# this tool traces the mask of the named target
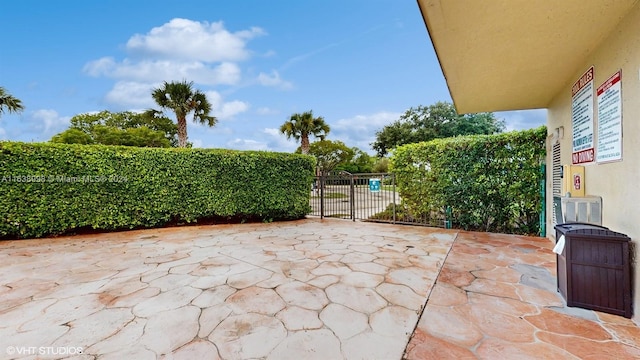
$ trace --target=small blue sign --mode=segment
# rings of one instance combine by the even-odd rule
[[[380,192],[380,179],[369,179],[369,186],[370,192]]]

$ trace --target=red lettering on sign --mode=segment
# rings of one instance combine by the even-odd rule
[[[592,148],[577,152],[572,154],[572,164],[577,164],[584,163],[593,162],[595,158],[595,152],[593,148]]]
[[[594,67],[592,66],[582,75],[578,81],[576,81],[572,87],[572,97],[574,96],[594,78]]]
[[[603,92],[607,90],[612,86],[617,83],[621,80],[621,71],[618,71],[600,86],[597,90],[597,95],[600,96]]]

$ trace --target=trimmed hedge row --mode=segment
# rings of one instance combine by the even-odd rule
[[[537,129],[493,135],[456,137],[400,146],[394,151],[391,161],[392,172],[396,173],[399,192],[408,209],[415,215],[444,219],[447,207],[451,210],[450,219],[453,226],[470,230],[525,234],[537,234],[539,230],[539,216],[541,207],[540,182],[543,178],[540,168],[546,155],[545,144],[547,133],[544,126]]]
[[[78,145],[38,143],[0,142],[0,237],[18,238],[37,237],[88,227],[105,230],[157,226],[173,221],[190,222],[209,217],[228,217],[265,220],[302,218],[309,212],[309,188],[313,178],[314,159],[309,156],[292,154],[211,149],[171,149],[92,145]]]

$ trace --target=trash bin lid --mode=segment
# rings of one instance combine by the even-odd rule
[[[571,236],[592,237],[612,239],[623,241],[629,241],[630,239],[627,235],[610,230],[609,228],[597,225],[584,223],[565,223],[561,224],[557,224],[555,227],[560,233],[566,236]]]

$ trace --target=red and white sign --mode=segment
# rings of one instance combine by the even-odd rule
[[[595,161],[594,136],[594,88],[593,84],[594,78],[594,67],[592,66],[572,85],[572,111],[571,115],[572,119],[572,164],[583,164]]]
[[[621,84],[621,71],[618,71],[597,88],[598,135],[596,159],[598,163],[613,161],[618,161],[622,159],[622,107]]]
[[[576,81],[572,87],[572,97],[573,97],[581,90],[591,82],[593,81],[594,77],[594,68],[592,65],[580,78],[578,81]]]
[[[572,164],[581,164],[593,162],[595,159],[595,151],[592,147],[591,149],[584,150],[579,152],[572,153]]]
[[[600,86],[598,87],[597,91],[597,95],[600,96],[606,91],[608,90],[615,85],[620,83],[621,79],[621,70],[617,72],[608,79]]]

